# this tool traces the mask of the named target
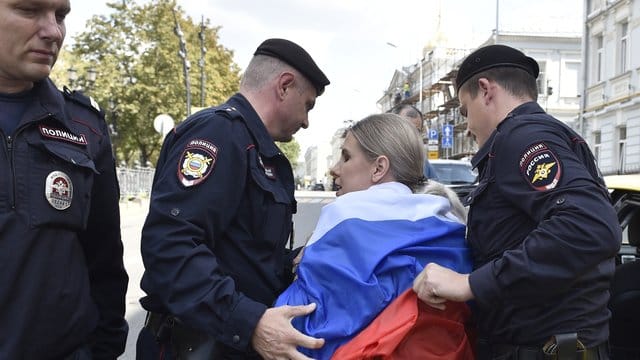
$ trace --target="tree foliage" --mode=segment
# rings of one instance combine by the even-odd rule
[[[232,60],[233,52],[219,44],[218,35],[219,27],[212,26],[209,20],[205,20],[201,30],[201,21],[194,21],[172,0],[158,0],[139,5],[133,0],[126,0],[108,3],[112,13],[92,17],[87,23],[85,31],[76,36],[68,54],[61,55],[62,66],[58,65],[52,76],[58,84],[66,83],[66,70],[72,66],[78,71],[79,78],[75,86],[83,89],[101,104],[109,122],[116,132],[112,135],[118,159],[130,164],[138,160],[144,166],[148,162],[155,164],[162,141],[161,135],[155,131],[152,124],[155,117],[160,114],[169,114],[177,123],[186,117],[186,91],[183,73],[183,60],[178,55],[180,48],[179,39],[175,32],[175,20],[179,23],[185,41],[190,68],[189,75],[192,106],[200,106],[200,71],[199,62],[201,57],[199,32],[203,29],[206,52],[204,59],[205,91],[205,107],[221,103],[238,90],[240,69]],[[99,73],[93,85],[88,82],[88,68],[94,69]]]
[[[291,164],[294,169],[295,169],[300,152],[300,145],[294,138],[292,141],[284,143],[285,142],[277,142],[278,146],[282,152],[287,158]]]

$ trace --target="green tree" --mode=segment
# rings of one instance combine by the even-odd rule
[[[294,171],[297,165],[297,160],[300,153],[300,146],[298,142],[294,139],[289,142],[278,142],[276,143],[282,152],[287,158],[291,164]]]
[[[188,60],[192,64],[198,64],[200,56],[200,21],[195,22],[172,0],[158,0],[140,5],[133,0],[125,0],[106,4],[113,10],[109,15],[94,16],[87,22],[86,30],[76,37],[70,55],[63,58],[65,64],[60,72],[72,65],[79,70],[79,85],[102,105],[107,115],[107,120],[115,126],[117,133],[113,138],[118,158],[130,164],[139,159],[142,166],[149,162],[155,164],[162,141],[161,135],[155,132],[152,125],[153,119],[160,114],[169,114],[177,123],[186,117],[186,94],[182,59],[178,56],[179,40],[174,32],[175,18],[179,22],[186,44]],[[205,54],[205,107],[221,103],[238,89],[240,68],[232,60],[233,52],[219,44],[218,35],[219,27],[213,27],[208,19],[204,24]],[[192,66],[189,75],[192,99],[199,99],[191,105],[200,105],[199,66]],[[86,73],[89,68],[97,69],[98,75],[94,85],[88,88]]]

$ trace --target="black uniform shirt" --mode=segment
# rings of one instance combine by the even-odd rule
[[[469,280],[478,308],[476,313],[481,337],[497,344],[542,344],[555,334],[575,332],[588,347],[607,341],[609,313],[607,307],[609,282],[614,270],[614,256],[619,248],[621,237],[619,225],[591,153],[583,139],[565,125],[548,115],[533,101],[518,107],[502,122],[471,161],[479,169],[480,179],[479,186],[470,196],[470,211],[468,223],[468,240],[473,252],[475,269]]]
[[[242,95],[236,93],[225,105],[197,112],[167,136],[160,155],[154,180],[150,209],[142,234],[142,254],[146,269],[142,281],[142,288],[149,295],[141,300],[143,305],[149,311],[173,314],[188,326],[207,332],[223,343],[240,351],[249,349],[251,336],[260,317],[292,280],[291,263],[294,253],[285,248],[292,226],[292,214],[295,208],[293,173],[290,164],[274,143],[256,112]]]
[[[49,79],[34,84],[32,98],[14,131],[9,134],[0,131],[0,249],[0,359],[58,359],[82,345],[90,344],[94,359],[114,359],[124,351],[128,328],[124,316],[128,278],[123,265],[119,220],[119,191],[111,145],[102,113],[90,104],[89,99],[77,93],[61,93]]]

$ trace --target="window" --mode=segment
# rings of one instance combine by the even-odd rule
[[[618,25],[619,46],[618,51],[618,73],[625,73],[628,69],[628,40],[629,42],[628,35],[628,22],[623,22]]]
[[[579,76],[580,66],[581,66],[579,62],[567,61],[564,65],[564,69],[562,75],[562,84],[559,84],[560,88],[558,89],[560,96],[565,97],[576,97],[579,93]]]
[[[626,126],[621,126],[617,128],[618,138],[618,169],[620,173],[623,173],[625,166],[626,138]]]
[[[604,63],[603,65],[604,57],[604,40],[602,34],[599,34],[594,37],[594,59],[593,63],[594,65],[593,72],[594,70],[593,78],[596,83],[602,81],[604,77]]]
[[[595,11],[596,11],[600,10],[604,8],[604,0],[593,0],[589,2],[589,12],[592,13]]]
[[[546,76],[546,61],[540,61],[538,62],[539,66],[539,73],[538,77],[536,81],[537,82],[538,94],[541,95],[546,95],[547,91],[546,92],[547,87]]]
[[[594,144],[593,149],[595,161],[599,163],[600,159],[601,138],[601,132],[599,131],[595,131],[594,133],[593,131]]]

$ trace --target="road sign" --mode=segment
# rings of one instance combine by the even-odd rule
[[[443,130],[442,128],[443,136],[444,137],[452,137],[453,135],[453,125],[443,125]]]
[[[444,149],[445,148],[453,148],[453,138],[451,137],[444,137],[443,135],[441,147]]]
[[[163,136],[167,136],[165,135],[174,127],[174,123],[173,119],[170,115],[166,114],[160,114],[154,118],[153,125],[155,130]]]
[[[438,138],[438,133],[436,129],[430,129],[429,132],[429,139],[432,140],[437,140]]]

